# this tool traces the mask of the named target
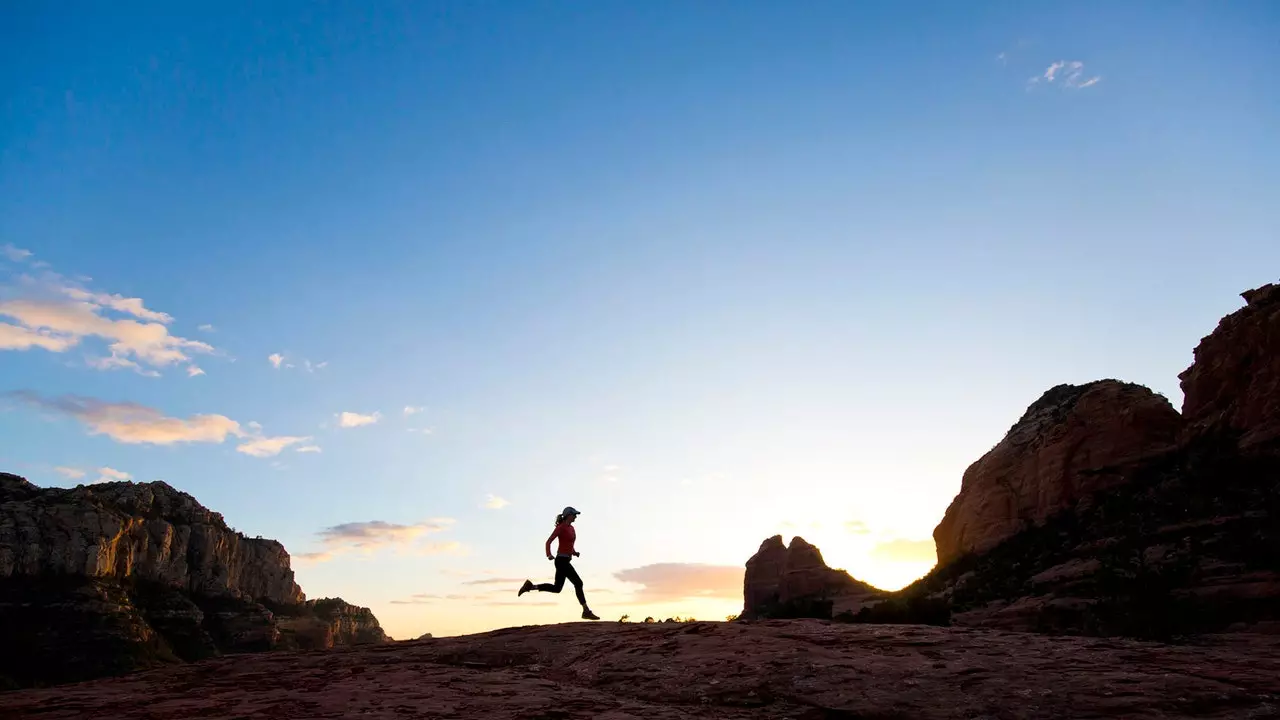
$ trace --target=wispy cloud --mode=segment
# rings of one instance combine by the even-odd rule
[[[93,435],[105,435],[121,443],[166,445],[199,442],[222,443],[228,435],[239,436],[244,433],[238,422],[219,414],[197,414],[184,419],[165,416],[156,409],[129,402],[112,403],[86,397],[67,395],[56,398],[45,398],[31,391],[15,391],[8,395],[44,410],[71,416],[85,424]]]
[[[108,467],[100,467],[98,470],[99,476],[94,483],[101,483],[123,481],[127,481],[132,479],[132,474]]]
[[[640,602],[661,602],[693,598],[741,598],[744,568],[740,566],[725,566],[678,563],[661,563],[615,572],[614,577],[623,582],[639,584],[643,587],[635,593],[635,599]]]
[[[89,367],[104,370],[131,369],[146,375],[159,375],[159,370],[170,366],[192,364],[192,354],[211,354],[216,350],[208,344],[171,334],[167,326],[175,320],[169,314],[148,308],[141,298],[91,290],[54,272],[43,272],[37,278],[23,273],[16,283],[0,287],[0,317],[8,321],[0,321],[0,350],[26,351],[35,348],[61,354],[84,344],[92,337],[105,342],[106,356],[91,355],[85,359]]]
[[[86,473],[85,471],[77,468],[63,466],[59,466],[54,468],[55,471],[67,478],[75,480],[85,477]]]
[[[316,534],[321,550],[294,556],[304,562],[325,562],[343,553],[354,552],[370,554],[384,548],[393,547],[428,554],[455,552],[462,546],[456,542],[412,545],[427,534],[445,532],[455,521],[449,518],[434,518],[413,524],[399,524],[382,521],[352,522],[329,527]]]
[[[201,324],[196,329],[202,332],[211,333],[215,332],[215,327],[211,324]]]
[[[1101,76],[1086,77],[1084,71],[1084,63],[1080,61],[1070,61],[1060,60],[1052,63],[1039,75],[1029,78],[1027,87],[1034,87],[1040,83],[1051,84],[1061,79],[1063,88],[1082,89],[1090,87],[1101,81]]]
[[[302,447],[297,448],[296,452],[303,453],[322,453],[322,448],[316,445],[307,445]]]
[[[206,374],[204,370],[195,365],[190,365],[187,369],[187,373],[189,377],[194,377],[204,375]]]
[[[407,417],[423,412],[425,409],[425,407],[405,406],[403,409],[403,415]]]
[[[524,583],[525,578],[513,578],[499,577],[497,578],[488,578],[463,582],[462,585],[467,586],[507,585]]]
[[[278,370],[283,369],[287,370],[296,368],[300,361],[304,370],[309,373],[313,373],[317,370],[327,367],[328,361],[314,363],[310,360],[304,358],[300,360],[294,359],[284,353],[278,352],[268,356],[268,361],[274,369]]]
[[[375,412],[371,414],[363,414],[345,411],[337,414],[340,428],[352,428],[377,423],[381,416],[379,412]]]
[[[16,263],[24,262],[33,256],[32,252],[28,250],[16,247],[11,244],[6,244],[0,247],[0,253],[10,261]]]
[[[488,509],[501,509],[511,504],[506,499],[492,494],[488,494],[484,507]]]
[[[443,599],[440,595],[424,593],[419,593],[413,595],[406,599],[390,600],[391,604],[402,604],[406,605],[425,604],[432,604],[436,601]]]
[[[274,437],[262,436],[257,436],[237,446],[237,452],[256,457],[270,457],[275,456],[290,446],[312,440],[310,436],[278,436]]]
[[[294,444],[309,441],[311,437],[265,437],[260,424],[251,422],[243,426],[238,422],[221,414],[196,414],[184,419],[166,416],[159,410],[131,402],[106,402],[93,398],[68,395],[49,399],[30,391],[14,391],[6,395],[42,410],[74,418],[86,426],[91,435],[104,435],[123,444],[172,445],[186,443],[206,443],[221,444],[231,437],[243,440],[236,451],[255,457],[269,457]]]

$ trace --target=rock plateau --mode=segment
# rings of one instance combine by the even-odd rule
[[[164,483],[108,483],[67,489],[38,487],[18,476],[0,473],[0,647],[0,685],[27,685],[80,680],[168,663],[194,660],[224,654],[286,648],[317,648],[354,643],[383,641],[385,636],[371,612],[336,599],[308,601],[294,580],[287,551],[277,541],[248,538],[228,527],[222,516]]]
[[[508,629],[474,636],[422,640],[303,653],[270,653],[209,661],[76,685],[0,694],[0,718],[41,720],[195,718],[278,720],[286,718],[429,718],[651,720],[733,719],[738,720],[1077,720],[1083,718],[1215,719],[1280,717],[1280,647],[1274,638],[1224,636],[1198,647],[1179,647],[1114,639],[1060,638],[979,629],[836,624],[818,619],[742,623],[572,624]]]

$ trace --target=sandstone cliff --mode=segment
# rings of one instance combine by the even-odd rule
[[[740,618],[831,616],[832,612],[854,611],[884,594],[880,591],[853,578],[845,571],[829,568],[818,549],[800,537],[794,537],[789,548],[785,545],[781,536],[777,535],[765,540],[756,554],[747,561],[744,577],[744,608]]]
[[[1260,627],[1280,619],[1280,286],[1270,285],[1243,294],[1248,305],[1225,318],[1196,348],[1194,364],[1180,375],[1185,395],[1182,415],[1146,388],[1110,380],[1054,387],[1033,403],[1003,439],[964,473],[960,491],[934,532],[940,562],[925,578],[857,612],[833,613],[839,619],[867,622],[919,622],[1164,639],[1226,629]],[[753,559],[761,578],[771,577],[784,562],[779,541],[770,540]],[[762,579],[745,591],[748,606],[769,595],[770,585]],[[832,617],[825,607],[808,608],[810,616]]]
[[[1228,316],[1196,347],[1193,365],[1180,375],[1185,396],[1181,416],[1143,388],[1104,381],[1079,388],[1057,387],[1036,402],[1000,444],[965,473],[961,491],[935,531],[940,563],[931,574],[895,596],[894,602],[946,603],[951,622],[1032,630],[1118,634],[1162,638],[1280,619],[1280,395],[1280,286],[1269,285],[1243,293],[1247,306]]]
[[[1192,437],[1224,432],[1238,439],[1238,446],[1247,452],[1280,452],[1280,285],[1269,285],[1242,293],[1246,306],[1222,319],[1215,330],[1201,341],[1194,351],[1194,363],[1179,376],[1184,394],[1183,414],[1188,424],[1188,432]]]
[[[1034,402],[995,447],[965,470],[960,491],[934,532],[939,564],[948,563],[964,554],[985,552],[1005,539],[1098,492],[1125,481],[1127,469],[1176,445],[1183,420],[1166,399],[1141,386],[1105,379],[1081,386],[1063,385],[1051,389]]]
[[[0,644],[5,648],[0,665],[0,684],[24,685],[77,680],[118,673],[161,663],[187,661],[228,653],[383,641],[385,636],[370,612],[337,600],[307,601],[294,579],[287,552],[278,541],[248,538],[228,527],[222,516],[164,483],[111,483],[66,489],[37,487],[16,475],[0,474]]]

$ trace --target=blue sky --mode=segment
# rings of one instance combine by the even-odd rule
[[[882,3],[459,3],[138,5],[61,10],[29,4],[0,11],[0,278],[0,464],[43,485],[96,481],[104,468],[186,489],[245,533],[279,538],[291,552],[304,590],[372,606],[394,637],[573,619],[572,597],[513,596],[523,577],[550,578],[541,547],[560,506],[580,507],[579,564],[599,614],[721,616],[740,608],[740,566],[768,534],[803,534],[854,575],[894,588],[929,569],[932,532],[964,472],[1048,386],[1112,376],[1145,384],[1182,403],[1176,377],[1218,318],[1241,305],[1237,293],[1280,277],[1279,10],[1271,3]]]

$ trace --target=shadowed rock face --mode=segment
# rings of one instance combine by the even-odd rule
[[[1280,285],[1270,284],[1241,294],[1247,303],[1245,307],[1223,318],[1213,332],[1202,340],[1194,352],[1194,363],[1179,376],[1184,394],[1183,412],[1191,436],[1226,433],[1238,438],[1239,447],[1244,451],[1280,453]]]
[[[222,654],[289,648],[316,648],[386,640],[373,613],[338,600],[307,601],[295,582],[288,553],[274,540],[250,539],[228,527],[221,516],[164,483],[113,483],[65,489],[37,487],[16,475],[0,474],[0,648],[0,686],[54,683],[117,674],[158,664],[197,660]]]
[[[473,636],[424,640],[311,653],[271,653],[210,661],[73,686],[0,693],[0,718],[49,720],[232,717],[255,720],[291,717],[660,720],[722,719],[767,720],[875,719],[880,720],[1076,720],[1080,718],[1272,718],[1280,691],[1280,648],[1259,638],[1220,638],[1202,647],[1173,647],[1111,639],[1058,638],[987,630],[909,626],[850,626],[811,619],[746,623],[634,624],[582,623],[510,629]]]
[[[861,603],[880,595],[880,591],[851,577],[847,572],[829,568],[818,549],[797,535],[788,549],[779,535],[765,540],[756,554],[747,562],[744,577],[744,607],[741,617],[747,619],[769,616],[787,615],[808,616],[812,611],[798,606],[813,600],[833,603],[821,613],[829,618],[832,608],[856,610]]]
[[[1182,417],[1143,388],[1104,381],[1082,387],[1056,387],[1036,402],[1000,443],[965,473],[962,490],[935,531],[940,563],[929,575],[894,596],[892,602],[947,603],[951,623],[1030,630],[1168,639],[1235,626],[1247,627],[1280,619],[1280,327],[1280,286],[1270,285],[1243,293],[1247,306],[1227,316],[1196,348],[1194,364],[1180,375],[1185,396]]]
[[[844,618],[856,622],[896,622],[965,625],[1056,633],[1129,636],[1166,641],[1231,628],[1258,627],[1280,619],[1280,322],[1280,286],[1270,285],[1243,294],[1248,306],[1224,318],[1196,350],[1194,364],[1180,376],[1186,396],[1183,416],[1145,387],[1111,380],[1054,387],[1033,403],[996,446],[965,471],[959,493],[933,533],[940,563],[924,578]],[[747,584],[747,604],[760,603],[773,589],[768,580],[784,560],[780,539],[770,539],[756,556],[758,582]]]
[[[1081,499],[1125,481],[1127,467],[1175,447],[1182,424],[1181,417],[1166,399],[1139,385],[1104,380],[1080,386],[1062,385],[1051,389],[1038,399],[995,447],[965,471],[960,491],[934,532],[939,564],[949,563],[965,553],[982,553],[1009,537],[1076,503]]]

